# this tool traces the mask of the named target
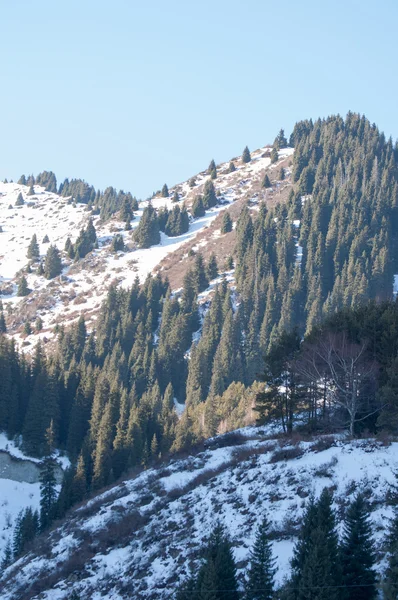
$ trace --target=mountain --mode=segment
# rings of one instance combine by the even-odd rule
[[[317,496],[321,486],[333,489],[339,533],[343,527],[342,518],[361,510],[370,501],[373,536],[377,546],[375,560],[383,571],[387,546],[378,534],[377,506],[382,506],[382,517],[393,513],[387,506],[394,498],[395,440],[398,429],[398,305],[395,301],[398,277],[398,148],[364,117],[350,112],[344,120],[339,116],[297,123],[288,142],[282,129],[273,144],[220,165],[211,161],[207,170],[172,188],[166,185],[150,199],[139,203],[131,194],[109,188],[101,193],[79,180],[66,181],[58,187],[53,173],[1,185],[0,210],[2,244],[0,330],[0,428],[26,458],[39,460],[47,480],[47,512],[43,511],[43,483],[40,528],[51,536],[50,546],[37,534],[39,517],[30,512],[6,528],[30,533],[7,558],[4,582],[8,594],[27,599],[58,585],[47,597],[67,597],[66,586],[84,581],[85,592],[95,598],[96,588],[110,597],[169,597],[187,571],[184,551],[192,547],[191,567],[195,570],[210,524],[198,538],[189,521],[190,507],[199,506],[195,528],[211,513],[222,514],[232,499],[233,517],[248,540],[264,512],[257,498],[262,490],[272,503],[285,473],[294,488],[284,490],[282,499],[291,498],[299,513],[314,481]],[[285,574],[295,535],[300,535],[296,522],[289,527],[289,549],[283,547],[278,516],[270,514],[276,554]],[[248,499],[240,484],[245,475],[234,473],[236,455],[247,472],[262,462],[253,476],[263,482]],[[225,542],[238,563],[240,580],[249,544],[229,527],[231,540]],[[350,454],[365,467],[357,482],[342,489],[338,474],[350,471],[344,454]],[[56,448],[71,460],[59,490],[53,480]],[[211,506],[201,497],[203,477],[215,488],[221,503]],[[174,501],[178,510],[187,502],[187,520],[182,531],[180,518],[167,528]],[[265,439],[261,429],[239,430],[255,422],[277,428],[278,436]],[[106,562],[116,568],[112,558],[120,562],[122,585],[108,578]],[[383,469],[380,492],[372,493],[366,480]],[[186,487],[184,473],[209,462],[208,467]],[[168,575],[145,581],[151,562]],[[22,566],[39,578],[27,592]],[[115,500],[125,497],[128,510],[118,525],[116,515],[125,511]],[[92,516],[98,528],[79,537]],[[106,515],[109,501],[113,517],[101,524],[101,512]],[[236,439],[215,437],[239,429]],[[59,571],[53,568],[51,553],[58,553]],[[325,458],[318,472],[316,449]],[[138,539],[123,538],[130,526]],[[337,453],[330,457],[328,434]],[[213,444],[232,446],[218,453]],[[364,457],[375,452],[376,466]],[[228,480],[236,482],[236,492],[229,491]],[[246,461],[247,453],[265,457]],[[96,563],[103,565],[103,575],[96,573]],[[167,544],[176,536],[182,545]],[[31,546],[37,554],[23,556]]]

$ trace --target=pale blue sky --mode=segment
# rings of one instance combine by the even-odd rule
[[[199,0],[155,0],[144,2],[133,0],[0,0],[0,65],[0,178],[18,178],[21,174],[53,169],[59,179],[79,176],[100,189],[112,184],[144,198],[167,182],[170,186],[207,167],[211,157],[220,162],[239,154],[247,143],[252,149],[271,142],[282,126],[288,134],[297,120],[351,110],[361,112],[394,139],[398,136],[397,109],[397,44],[398,0],[371,2],[367,0],[272,0]]]

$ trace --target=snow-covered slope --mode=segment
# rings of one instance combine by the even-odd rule
[[[175,459],[157,468],[151,468],[120,484],[76,509],[59,528],[51,532],[47,541],[38,543],[36,552],[22,558],[4,573],[2,600],[17,598],[67,599],[73,589],[86,599],[170,598],[180,580],[188,575],[191,567],[198,562],[198,549],[218,519],[225,524],[231,536],[239,574],[242,579],[257,524],[266,512],[272,524],[273,549],[277,559],[279,584],[287,573],[295,539],[306,502],[310,494],[318,495],[325,486],[334,489],[335,506],[341,517],[357,490],[365,490],[371,504],[376,544],[381,549],[392,510],[387,500],[395,479],[394,473],[398,465],[398,442],[385,445],[374,439],[351,441],[341,437],[325,436],[306,441],[293,441],[267,435],[271,432],[251,427],[210,441],[202,452],[184,459]]]
[[[34,510],[39,510],[40,500],[40,491],[38,459],[27,456],[17,447],[13,441],[8,440],[5,434],[0,433],[0,556],[2,556],[8,541],[12,542],[13,534],[17,516],[20,511],[30,506]],[[57,458],[57,462],[63,470],[71,464],[65,456]],[[60,469],[57,473],[58,480],[62,477]]]
[[[218,175],[214,183],[219,200],[219,205],[208,211],[204,217],[191,221],[189,231],[184,235],[171,238],[161,233],[161,243],[148,249],[136,249],[129,232],[124,231],[124,224],[115,218],[105,223],[97,216],[93,218],[100,247],[75,264],[62,252],[64,268],[62,276],[49,281],[33,272],[25,273],[29,261],[26,255],[30,239],[36,233],[42,260],[50,244],[55,244],[62,251],[68,236],[74,242],[81,230],[92,216],[85,206],[36,186],[34,196],[28,196],[29,187],[13,183],[0,183],[0,295],[7,318],[8,333],[25,346],[28,351],[40,337],[47,342],[53,335],[55,325],[72,323],[83,313],[90,328],[109,286],[113,281],[125,286],[130,286],[137,275],[142,280],[156,268],[163,272],[165,268],[162,264],[165,258],[198,239],[198,247],[206,246],[212,236],[218,233],[210,231],[210,226],[225,207],[240,200],[252,199],[254,210],[260,199],[270,198],[282,186],[279,182],[274,190],[261,190],[261,181],[266,169],[273,170],[291,155],[293,149],[280,150],[280,162],[270,166],[269,148],[262,148],[252,153],[252,161],[244,165],[240,158],[235,160],[236,172],[228,173],[228,163],[218,165]],[[195,196],[201,192],[208,175],[205,171],[195,176],[195,184],[193,188],[186,182],[170,188],[170,198],[155,197],[152,202],[155,207],[170,206],[174,190],[178,190],[181,204],[185,201],[189,209]],[[111,253],[111,239],[116,232],[122,234],[127,248],[126,252]],[[32,326],[39,315],[44,325],[40,333],[35,332],[26,338],[22,332],[24,323],[28,320]],[[31,293],[23,298],[17,296],[17,284],[23,273],[26,277]],[[132,222],[132,231],[137,226],[147,202],[141,202],[136,217]],[[15,206],[19,192],[26,202],[21,206]],[[50,243],[42,243],[47,234]],[[282,187],[289,185],[287,180]]]

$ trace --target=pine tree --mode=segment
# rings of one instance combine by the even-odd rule
[[[236,171],[236,169],[235,165],[233,161],[230,161],[228,169],[228,173],[231,173]]]
[[[207,180],[205,183],[203,194],[203,204],[206,210],[216,206],[217,202],[217,199],[215,191],[214,186],[211,180]]]
[[[206,210],[203,203],[203,196],[199,195],[195,197],[193,202],[191,212],[192,210],[192,216],[195,218],[203,217],[205,214]]]
[[[341,545],[341,560],[343,575],[343,583],[346,588],[346,596],[347,600],[372,600],[377,597],[376,578],[376,574],[373,568],[375,564],[375,553],[372,538],[372,528],[369,519],[369,510],[362,494],[358,494],[348,508],[344,524],[344,530]]]
[[[278,151],[279,149],[287,147],[288,144],[283,129],[281,129],[278,134],[274,141],[273,147],[274,146]]]
[[[46,234],[43,238],[42,243],[45,244],[50,242],[48,235]]]
[[[278,152],[277,148],[273,147],[271,151],[270,157],[271,159],[271,164],[275,164],[278,160]]]
[[[30,196],[35,195],[35,192],[33,184],[32,185],[31,184],[28,192],[27,195]]]
[[[250,553],[250,567],[248,573],[248,580],[246,586],[246,600],[271,600],[274,595],[274,577],[276,572],[275,565],[275,560],[272,554],[272,545],[269,539],[269,522],[265,516],[257,531],[254,545]]]
[[[21,276],[23,277],[19,280],[17,292],[17,296],[22,297],[28,295],[30,292],[25,276]]]
[[[279,174],[279,180],[281,181],[285,180],[285,171],[284,167],[281,167]]]
[[[251,161],[251,157],[250,152],[248,146],[246,146],[243,151],[242,156],[242,162],[244,163],[248,163]]]
[[[267,188],[271,188],[272,186],[271,182],[267,173],[266,173],[263,180],[262,184],[262,188],[263,187],[267,189]]]
[[[27,258],[31,259],[35,259],[40,257],[40,252],[36,234],[34,234],[29,245],[27,252]]]
[[[19,192],[17,199],[15,203],[15,206],[20,206],[24,205],[24,200],[23,196],[21,192]]]
[[[208,280],[211,281],[218,277],[218,268],[216,256],[213,252],[210,256],[206,271]]]
[[[221,229],[221,233],[224,234],[231,232],[233,227],[233,223],[230,214],[228,210],[224,211]]]
[[[40,527],[42,531],[48,528],[51,524],[55,516],[55,512],[57,496],[56,488],[55,469],[56,463],[53,457],[54,446],[55,442],[55,437],[53,421],[52,420],[49,427],[46,431],[46,438],[47,452],[41,466],[40,481]]]
[[[162,197],[167,198],[169,196],[169,192],[167,184],[165,183],[162,188],[162,189],[161,193]]]
[[[51,279],[61,274],[62,270],[62,264],[59,251],[55,245],[51,245],[48,250],[46,254],[44,268],[44,274],[47,279]]]
[[[209,283],[206,273],[203,257],[201,253],[197,253],[195,259],[193,270],[193,281],[195,290],[197,294],[203,291],[208,287]]]
[[[384,600],[396,600],[398,592],[398,511],[395,507],[395,514],[390,526],[387,542],[388,562],[383,585]]]
[[[160,243],[160,238],[159,221],[156,212],[151,203],[149,203],[144,209],[141,219],[137,227],[133,233],[133,238],[141,248],[148,248],[153,245]]]
[[[6,322],[5,319],[3,310],[1,310],[0,313],[0,334],[3,334],[7,332]]]
[[[10,539],[8,539],[7,543],[4,549],[3,556],[0,565],[1,570],[4,571],[12,562],[13,555],[11,543]]]
[[[210,175],[211,179],[215,179],[217,178],[217,174],[216,165],[214,159],[212,159],[209,165],[207,172]]]

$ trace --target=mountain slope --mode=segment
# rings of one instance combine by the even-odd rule
[[[32,196],[28,196],[29,186],[12,183],[0,183],[0,223],[1,227],[0,276],[0,294],[6,314],[9,334],[28,346],[40,338],[46,341],[52,337],[54,325],[72,323],[83,313],[88,324],[93,321],[111,283],[118,283],[125,287],[131,286],[137,275],[142,282],[149,272],[158,271],[168,275],[173,287],[180,287],[183,275],[188,267],[188,251],[196,246],[204,250],[207,245],[213,249],[212,236],[217,237],[217,217],[229,204],[236,215],[240,212],[243,202],[251,198],[256,205],[262,198],[283,197],[282,191],[289,186],[287,178],[281,189],[261,191],[261,182],[266,169],[275,169],[275,164],[270,167],[269,150],[264,148],[252,153],[252,162],[245,164],[236,158],[236,172],[227,173],[229,163],[218,165],[218,178],[214,182],[219,201],[217,206],[206,211],[205,216],[191,221],[189,231],[181,236],[171,237],[161,233],[161,243],[148,249],[137,249],[130,236],[138,225],[147,201],[141,202],[131,226],[133,231],[125,231],[124,223],[115,217],[103,223],[99,216],[92,215],[85,204],[71,202],[73,198],[65,198],[36,185]],[[77,262],[72,261],[62,252],[64,269],[61,276],[49,281],[35,272],[27,273],[26,268],[29,262],[26,253],[32,235],[37,234],[42,261],[50,244],[55,244],[62,251],[69,236],[73,243],[84,226],[92,218],[96,229],[99,248]],[[173,206],[172,199],[174,191],[178,191],[181,205],[185,202],[189,210],[196,195],[200,194],[208,177],[206,171],[196,175],[193,189],[186,182],[171,188],[169,198],[155,197],[151,204],[156,208]],[[21,326],[28,320],[33,325],[38,316],[43,320],[43,330],[25,339]],[[123,236],[126,246],[126,252],[111,252],[111,240],[116,233]],[[31,292],[27,297],[17,297],[17,284],[24,273]],[[280,152],[281,162],[294,151],[288,148]],[[26,202],[21,206],[14,206],[20,192]],[[49,243],[41,242],[47,234]]]
[[[271,522],[271,533],[278,569],[277,581],[281,584],[287,574],[294,541],[299,528],[305,503],[311,493],[317,497],[325,486],[334,490],[334,502],[340,518],[357,491],[363,490],[369,499],[372,511],[373,530],[378,550],[382,552],[388,519],[393,513],[388,501],[395,478],[393,473],[398,465],[398,442],[385,445],[372,439],[350,441],[341,436],[325,436],[304,441],[290,441],[265,435],[272,430],[249,428],[228,436],[210,440],[205,450],[186,458],[178,458],[126,480],[77,508],[43,540],[39,539],[32,552],[15,563],[4,573],[2,598],[23,600],[36,598],[58,600],[70,597],[73,590],[87,598],[123,599],[132,598],[171,598],[179,580],[187,576],[199,558],[199,548],[218,519],[225,524],[231,536],[240,579],[242,579],[256,527],[266,512]]]

